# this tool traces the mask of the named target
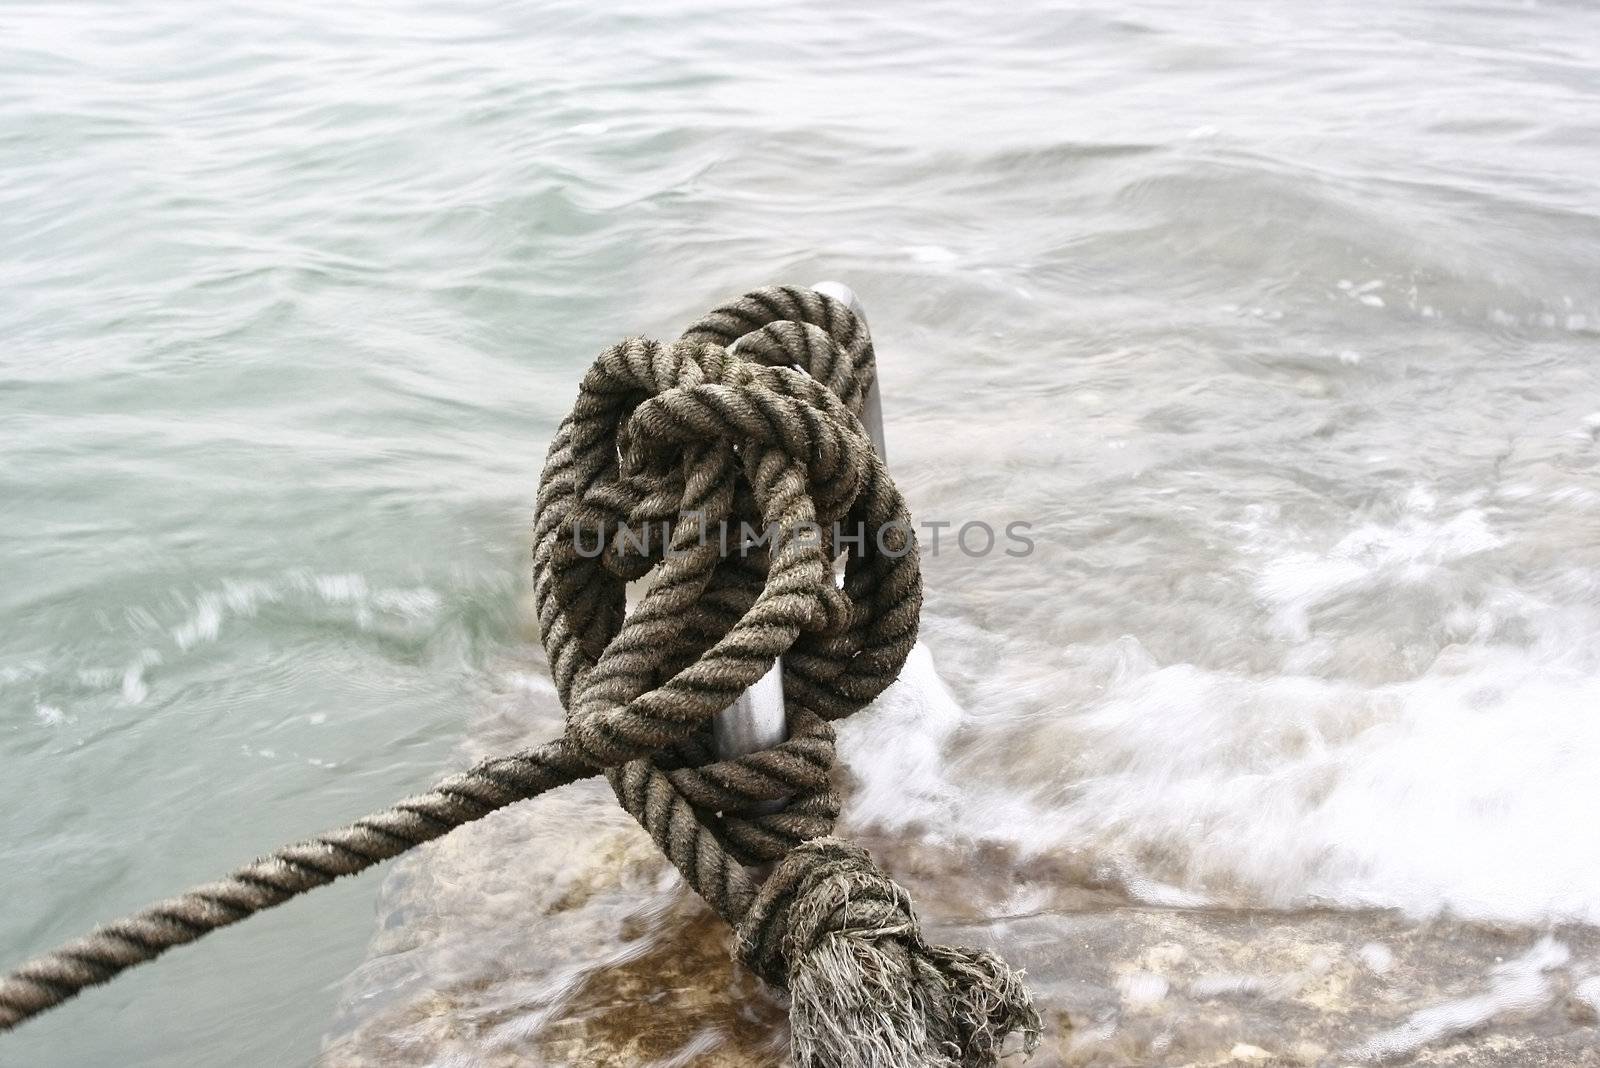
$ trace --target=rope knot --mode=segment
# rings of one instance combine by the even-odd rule
[[[0,1032],[169,948],[382,861],[501,808],[603,770],[619,799],[698,893],[738,930],[740,958],[791,994],[795,1061],[803,1068],[989,1068],[1015,1033],[1024,1052],[1038,1044],[1040,1022],[1019,975],[992,954],[926,943],[909,896],[860,849],[829,837],[841,807],[831,782],[835,753],[832,723],[862,709],[895,680],[916,640],[922,583],[909,513],[859,422],[875,369],[866,326],[848,306],[813,290],[773,286],[720,305],[669,345],[634,337],[605,351],[591,367],[546,456],[534,526],[534,609],[568,725],[561,739],[483,761],[384,811],[277,851],[214,882],[103,927],[0,978]],[[711,720],[776,664],[780,664],[789,738],[775,747],[720,760]],[[625,584],[648,578],[631,610]]]
[[[1012,1033],[1020,1035],[1019,1050],[1031,1054],[1039,1042],[1040,1020],[1020,975],[992,953],[925,942],[908,892],[879,869],[864,848],[827,836],[796,847],[776,866],[738,927],[737,957],[769,981],[788,988],[791,995],[792,1048],[799,1068],[977,1068],[994,1064]]]
[[[711,718],[782,658],[789,715],[837,719],[858,710],[892,681],[914,638],[921,586],[907,510],[859,421],[874,371],[870,338],[849,308],[814,291],[771,287],[716,309],[671,343],[633,337],[603,352],[585,376],[572,412],[553,441],[540,487],[534,542],[535,598],[543,637],[568,717],[567,739],[589,764],[616,773],[630,761],[649,760],[662,772],[696,768]],[[700,824],[734,812],[721,829],[745,856],[761,858],[815,834],[817,819],[741,823],[743,811],[720,804],[692,816]],[[768,768],[707,770],[699,779],[732,775],[776,781]],[[646,805],[650,791],[686,793],[684,782],[650,785],[640,778],[634,800]],[[638,604],[626,605],[625,583],[644,579]],[[830,821],[834,805],[818,801],[817,816]],[[698,791],[697,798],[723,790],[720,780]],[[808,757],[815,766],[831,763],[831,752]],[[799,773],[784,775],[786,790]]]

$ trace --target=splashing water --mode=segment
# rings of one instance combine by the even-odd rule
[[[538,461],[592,354],[627,333],[667,334],[716,301],[759,284],[841,277],[862,293],[878,337],[891,466],[918,519],[953,523],[927,569],[923,643],[899,686],[842,732],[848,824],[913,891],[938,939],[990,945],[1027,967],[1053,1026],[1036,1064],[1402,1061],[1469,1054],[1490,1063],[1574,1063],[1596,1042],[1600,848],[1586,825],[1600,806],[1600,304],[1598,14],[1583,4],[1262,5],[890,3],[851,13],[721,3],[345,5],[85,1],[0,8],[0,560],[0,957],[9,962],[271,847],[403,796],[455,762],[554,733],[560,720],[526,608],[527,528]],[[784,1048],[782,1003],[728,965],[721,933],[593,784],[488,821],[370,880],[335,887],[93,993],[0,1043],[5,1064],[766,1064]],[[967,556],[952,535],[969,521],[1029,523],[1030,554]]]

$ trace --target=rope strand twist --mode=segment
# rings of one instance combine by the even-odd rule
[[[669,344],[633,337],[605,351],[591,367],[545,458],[533,532],[534,607],[566,719],[564,736],[449,776],[427,792],[304,842],[286,846],[215,881],[100,928],[0,978],[1,1032],[122,971],[342,876],[354,874],[508,805],[599,772],[689,884],[738,932],[736,953],[750,968],[791,992],[794,1054],[802,1068],[990,1065],[1013,1032],[1031,1053],[1040,1022],[1019,976],[993,955],[925,943],[908,896],[859,848],[829,837],[840,809],[830,778],[835,759],[833,723],[870,703],[896,678],[916,639],[922,586],[910,516],[858,420],[875,368],[869,335],[848,306],[809,289],[774,286],[721,305]],[[790,737],[776,747],[731,760],[714,756],[709,722],[780,661]],[[868,531],[865,538],[834,544],[835,525]],[[642,579],[646,590],[629,611],[627,583]]]

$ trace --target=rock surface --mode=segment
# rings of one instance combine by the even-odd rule
[[[1131,907],[1057,885],[1030,885],[1038,867],[871,841],[872,848],[913,892],[939,940],[994,945],[1028,973],[1048,1028],[1033,1066],[1402,1064],[1479,1066],[1600,1065],[1595,1007],[1586,996],[1600,959],[1600,934],[1582,927],[1545,933],[1440,921],[1418,924],[1388,913],[1308,912],[1286,914]],[[574,796],[512,811],[444,840],[397,870],[385,889],[384,921],[369,963],[353,977],[339,1028],[326,1042],[322,1068],[441,1065],[733,1066],[786,1064],[784,1001],[729,959],[730,933],[669,871],[640,830],[606,813],[604,792],[590,785]],[[1017,871],[1012,900],[1037,900],[1046,906],[994,920],[995,903],[974,892],[980,872]],[[586,809],[581,820],[550,810]]]

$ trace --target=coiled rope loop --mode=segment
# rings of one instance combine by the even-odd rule
[[[480,764],[382,812],[269,855],[225,877],[92,932],[0,980],[1,1031],[139,963],[343,875],[353,874],[500,808],[598,771],[694,889],[739,931],[743,959],[794,994],[795,1053],[804,1066],[991,1064],[1007,1034],[1020,1031],[1031,1050],[1039,1022],[1016,976],[990,955],[925,945],[906,896],[860,850],[828,838],[840,808],[829,778],[835,757],[832,721],[861,709],[893,682],[915,641],[922,588],[909,514],[858,421],[875,366],[869,335],[847,306],[813,290],[763,289],[715,309],[669,345],[635,337],[605,351],[585,375],[573,410],[557,431],[541,475],[533,541],[535,610],[567,720],[561,739]],[[790,739],[773,748],[728,761],[713,756],[709,722],[780,660]],[[644,593],[629,611],[628,582],[643,579]],[[763,886],[760,865],[783,861]],[[842,583],[833,565],[844,549]]]

